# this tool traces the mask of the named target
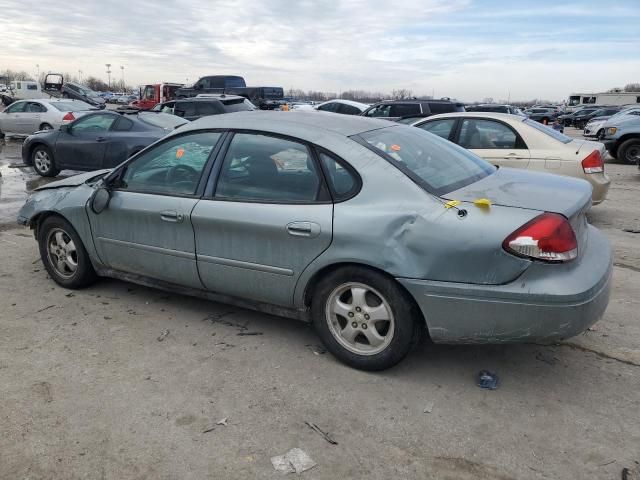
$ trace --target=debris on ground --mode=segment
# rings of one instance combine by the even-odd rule
[[[487,370],[481,370],[478,374],[478,379],[477,384],[480,388],[485,389],[493,390],[497,389],[499,379],[497,374],[491,372]]]
[[[208,433],[209,433],[215,430],[215,427],[212,427],[207,429],[202,432],[203,434]]]
[[[169,334],[171,332],[167,329],[166,329],[161,332],[161,334],[157,337],[157,341],[161,342],[165,340]]]
[[[306,421],[304,423],[314,431],[319,434],[329,443],[333,445],[338,445],[338,442],[333,439],[328,432],[326,432],[320,429],[316,424]]]
[[[55,305],[51,305],[47,306],[38,310],[36,313],[39,313],[49,309],[55,307]]]
[[[271,462],[275,470],[287,473],[301,473],[314,467],[317,465],[308,454],[299,448],[293,448],[283,455],[275,456],[271,458]]]
[[[428,402],[424,409],[423,413],[432,413],[434,406],[434,402]]]
[[[228,418],[226,417],[216,422],[216,425],[228,426]]]
[[[65,294],[65,296],[70,298],[76,295],[72,292]]]
[[[238,333],[235,335],[242,336],[252,336],[263,335],[263,332],[252,331],[250,332],[242,331]]]
[[[306,346],[316,355],[319,355],[324,354],[328,351],[321,345],[313,344],[307,344]]]
[[[636,234],[640,234],[640,229],[636,229],[626,228],[622,230],[624,231],[624,232]]]

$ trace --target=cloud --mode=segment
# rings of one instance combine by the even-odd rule
[[[0,18],[0,30],[5,36],[0,54],[0,68],[17,68],[35,72],[35,63],[43,70],[75,72],[79,71],[106,78],[104,63],[111,63],[115,79],[121,74],[119,66],[124,65],[128,83],[195,80],[200,75],[222,73],[242,74],[252,84],[338,91],[356,88],[389,91],[394,88],[410,88],[417,94],[435,91],[441,95],[470,100],[487,97],[502,98],[504,92],[518,92],[513,98],[565,98],[575,85],[592,82],[588,89],[607,88],[640,79],[637,47],[640,37],[637,27],[640,5],[634,2],[609,2],[604,9],[601,2],[582,1],[559,4],[549,0],[527,2],[524,8],[505,0],[395,0],[298,0],[244,0],[110,1],[86,0],[78,4],[52,5],[33,0],[4,0],[12,15]]]

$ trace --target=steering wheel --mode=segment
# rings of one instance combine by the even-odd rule
[[[187,165],[176,165],[168,170],[165,177],[165,183],[170,184],[176,182],[176,181],[195,180],[199,177],[199,172],[195,169]]]

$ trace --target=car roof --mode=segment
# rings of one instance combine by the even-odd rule
[[[181,132],[206,128],[220,128],[260,130],[271,132],[278,132],[286,134],[287,130],[300,132],[301,129],[308,131],[311,135],[319,130],[323,130],[347,136],[353,135],[377,129],[400,125],[393,122],[354,115],[347,115],[328,113],[320,115],[316,111],[294,110],[288,112],[278,111],[260,111],[237,112],[221,115],[206,116],[181,128]]]
[[[458,104],[462,105],[462,103],[449,100],[435,99],[405,99],[403,100],[383,100],[374,104],[374,105],[385,104],[411,103],[435,103],[454,104]]]
[[[367,104],[355,101],[344,99],[333,99],[320,103],[318,106],[330,103],[339,103],[349,105],[360,108],[365,108],[369,107],[369,104]]]
[[[217,99],[228,100],[245,99],[245,97],[239,95],[225,94],[200,94],[195,97],[191,97],[188,99],[198,99],[202,100],[203,99]]]
[[[446,113],[434,115],[426,118],[421,118],[417,120],[412,125],[425,121],[429,121],[442,118],[456,118],[460,117],[479,118],[487,118],[505,121],[510,121],[523,122],[527,118],[517,115],[494,112],[453,112],[449,113]]]

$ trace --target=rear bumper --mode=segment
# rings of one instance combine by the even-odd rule
[[[602,316],[608,304],[611,284],[612,256],[610,245],[604,234],[589,226],[587,243],[578,259],[566,264],[547,264],[535,262],[515,281],[502,285],[481,285],[439,282],[411,279],[397,279],[412,295],[418,304],[425,318],[431,338],[435,343],[490,343],[549,342],[571,337],[584,331]]]
[[[606,199],[610,185],[610,178],[604,172],[602,173],[585,174],[585,178],[591,184],[593,189],[592,194],[592,205],[598,205]]]

